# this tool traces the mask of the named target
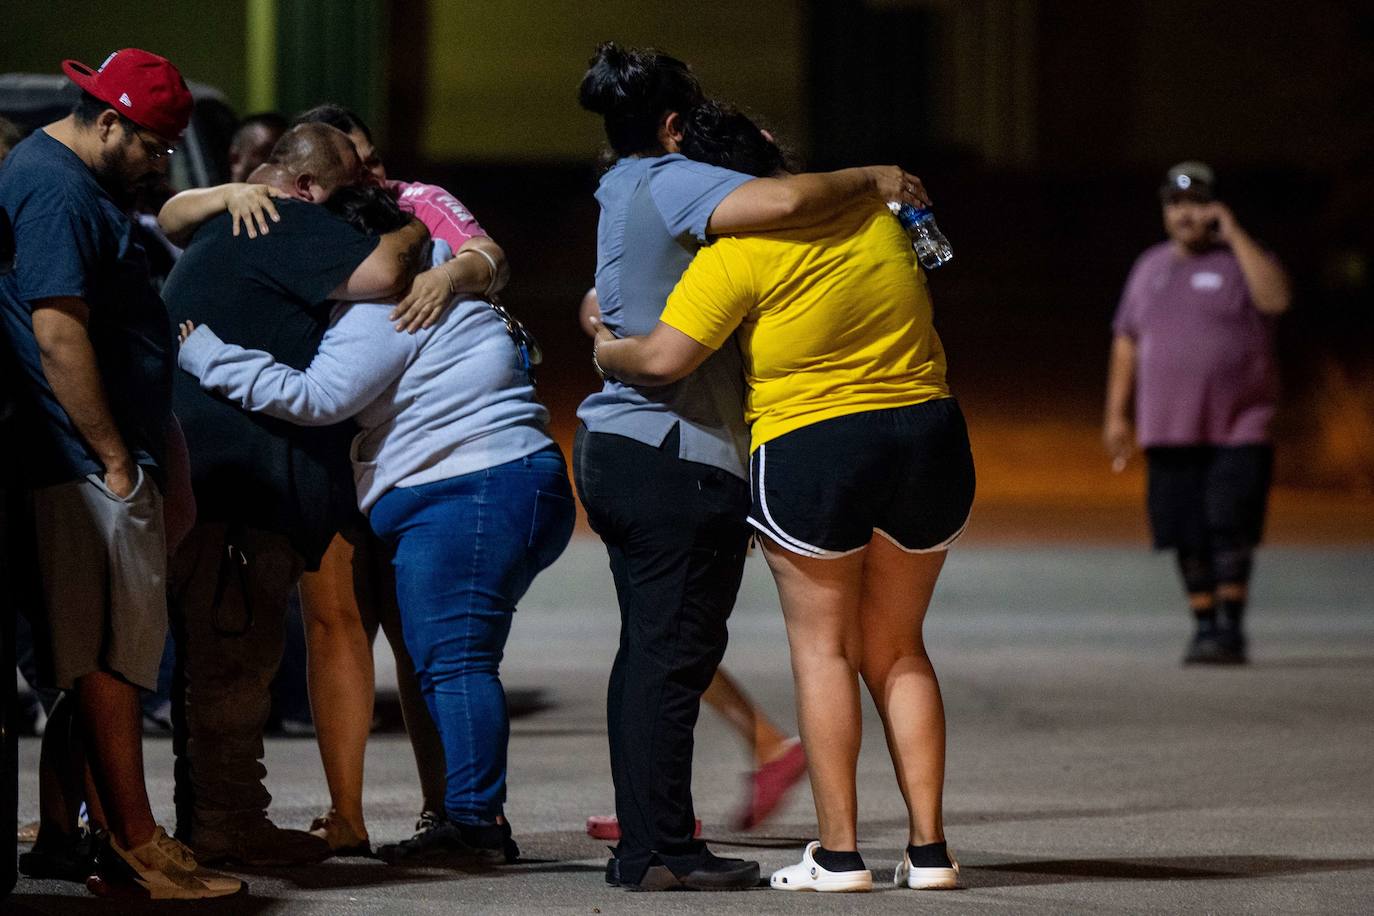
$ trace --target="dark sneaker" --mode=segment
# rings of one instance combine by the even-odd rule
[[[126,851],[111,839],[102,844],[97,870],[86,881],[87,888],[94,894],[104,897],[158,899],[200,899],[226,896],[238,893],[244,886],[239,879],[203,868],[188,847],[166,834],[162,827],[157,827],[151,841]]]
[[[445,821],[446,817],[442,814],[431,810],[423,810],[418,817],[415,826],[416,834],[429,830]]]
[[[317,863],[330,858],[333,853],[327,841],[306,831],[280,828],[264,817],[246,826],[237,826],[232,831],[227,828],[208,828],[198,824],[192,834],[190,844],[199,860],[205,863],[234,863],[256,867],[270,867]]]
[[[476,857],[485,864],[500,865],[512,863],[519,858],[519,849],[512,837],[512,831],[508,821],[490,825],[458,825],[459,831],[464,843],[473,851]]]
[[[1217,639],[1223,651],[1227,656],[1227,663],[1236,664],[1244,664],[1248,661],[1247,641],[1239,625],[1224,621],[1218,626]]]
[[[411,838],[400,843],[384,845],[377,848],[377,856],[390,864],[433,862],[460,862],[481,865],[503,865],[515,861],[520,853],[512,838],[510,826],[506,823],[485,826],[459,824],[447,820],[427,823],[423,819],[417,825],[417,831]]]
[[[620,886],[619,867],[617,859],[614,854],[608,859],[605,869],[604,880],[607,885],[614,887]]]
[[[702,860],[690,873],[682,876],[675,875],[666,865],[651,865],[639,883],[619,882],[621,886],[630,891],[663,891],[684,890],[707,891],[736,891],[752,889],[758,886],[760,879],[760,868],[757,862],[739,859],[718,857],[707,851]],[[619,881],[618,866],[615,875]]]
[[[82,830],[58,842],[44,847],[35,847],[32,851],[19,855],[18,868],[20,873],[30,878],[68,881],[82,883],[95,871],[95,841],[90,831]]]
[[[1222,665],[1244,663],[1244,654],[1238,655],[1234,647],[1227,645],[1220,630],[1209,630],[1196,632],[1187,649],[1184,659],[1185,664]]]

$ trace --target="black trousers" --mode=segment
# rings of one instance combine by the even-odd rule
[[[622,881],[637,884],[650,864],[662,864],[681,876],[693,870],[702,858],[705,846],[695,838],[691,782],[694,733],[701,699],[725,651],[728,619],[739,587],[750,531],[745,519],[749,508],[748,483],[724,471],[677,457],[679,436],[676,428],[658,449],[622,436],[591,432],[581,426],[575,443],[574,468],[578,489],[591,524],[607,547],[621,614],[621,637],[609,684],[607,704],[608,737],[621,839],[616,851]]]
[[[1152,447],[1145,450],[1148,464],[1148,512],[1156,550],[1173,548],[1192,553],[1208,553],[1216,549],[1251,548],[1261,543],[1273,465],[1273,449],[1269,445]]]

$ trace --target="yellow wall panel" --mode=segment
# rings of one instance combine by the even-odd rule
[[[630,0],[523,2],[519,0],[431,0],[428,51],[430,72],[421,154],[433,161],[584,160],[594,158],[604,140],[599,118],[580,109],[575,98],[578,84],[596,44],[607,38],[626,45],[654,45],[690,62],[710,94],[727,98],[759,116],[796,149],[805,139],[804,67],[806,42],[801,0],[678,3]]]

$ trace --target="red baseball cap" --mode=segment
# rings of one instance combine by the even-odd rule
[[[84,91],[105,102],[134,122],[168,140],[178,140],[189,122],[193,105],[192,97],[179,71],[166,58],[140,49],[128,48],[111,53],[99,68],[93,69],[75,60],[65,60],[62,66],[66,75]]]

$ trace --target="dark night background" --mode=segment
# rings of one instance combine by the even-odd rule
[[[573,313],[594,269],[599,122],[576,107],[575,85],[598,39],[657,45],[692,62],[708,90],[749,108],[814,169],[898,162],[925,179],[957,259],[931,277],[938,327],[949,353],[952,386],[968,411],[979,465],[983,533],[1031,519],[1049,535],[1091,530],[1139,535],[1140,467],[1113,478],[1097,442],[1111,315],[1127,271],[1138,252],[1162,237],[1156,189],[1164,170],[1179,159],[1201,158],[1217,167],[1222,197],[1292,271],[1298,295],[1279,332],[1285,395],[1278,428],[1280,529],[1374,536],[1374,237],[1368,216],[1374,196],[1374,6],[1369,3],[1188,0],[759,0],[755,2],[457,3],[440,0],[251,0],[214,5],[48,4],[16,8],[0,40],[0,70],[54,71],[63,56],[97,63],[111,49],[134,43],[170,56],[189,78],[220,87],[240,114],[269,103],[288,112],[327,98],[355,106],[374,124],[392,176],[436,182],[456,193],[506,249],[514,272],[505,301],[535,329],[547,354],[538,384],[563,439],[570,439],[575,406],[596,382]],[[52,29],[54,5],[91,28]]]

